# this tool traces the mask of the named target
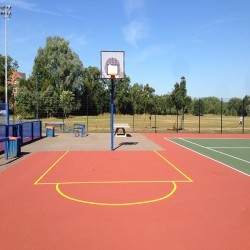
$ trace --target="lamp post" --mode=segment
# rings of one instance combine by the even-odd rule
[[[7,79],[8,81],[7,70],[7,20],[10,19],[11,13],[11,5],[4,5],[0,6],[1,11],[1,15],[4,17],[5,21],[5,96],[6,114],[6,124],[8,127],[9,123],[8,106],[8,93],[7,88],[8,84]]]

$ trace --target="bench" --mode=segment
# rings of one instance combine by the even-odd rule
[[[115,123],[114,126],[115,132],[115,136],[118,137],[125,137],[127,136],[126,131],[125,129],[128,128],[130,128],[129,124],[121,124]],[[119,130],[122,130],[122,133],[119,133]]]
[[[74,123],[73,126],[72,131],[75,135],[75,137],[78,137],[80,134],[82,138],[83,137],[85,133],[85,125],[83,124],[78,123]]]
[[[65,123],[63,122],[45,122],[45,128],[48,126],[52,126],[56,127],[57,126],[61,128],[64,133],[65,131]]]

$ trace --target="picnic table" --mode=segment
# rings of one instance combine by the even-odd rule
[[[45,127],[49,126],[60,127],[64,133],[65,131],[65,123],[63,122],[45,122]]]
[[[114,126],[115,132],[115,136],[118,137],[125,137],[127,136],[126,132],[126,128],[130,128],[130,125],[126,123],[120,123],[122,124],[118,123],[115,123]],[[119,133],[119,130],[122,130],[122,133]]]

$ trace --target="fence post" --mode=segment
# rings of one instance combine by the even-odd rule
[[[223,107],[223,98],[221,98],[221,135],[222,133],[223,127],[222,123],[222,119]]]
[[[156,112],[155,115],[155,133],[157,133],[156,126]]]
[[[200,133],[200,119],[201,113],[200,115],[201,111],[201,106],[200,108],[201,103],[200,102],[200,97],[199,99],[199,135]]]
[[[89,127],[88,123],[89,109],[89,105],[88,94],[87,96],[87,131],[86,131],[88,134],[88,127]]]
[[[243,97],[242,104],[242,119],[243,117],[242,125],[242,134],[244,134],[244,108],[245,110],[244,103],[244,99]]]
[[[178,132],[178,125],[179,127],[178,120],[178,108],[177,110],[177,126],[176,130],[177,128],[177,134]]]

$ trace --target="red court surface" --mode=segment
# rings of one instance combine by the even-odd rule
[[[38,152],[20,161],[15,165],[0,173],[0,204],[0,249],[7,249],[149,249],[250,249],[249,233],[250,229],[250,201],[249,197],[250,179],[246,176],[164,139],[169,135],[157,134],[144,135],[161,146],[166,150],[158,151],[106,151]]]

